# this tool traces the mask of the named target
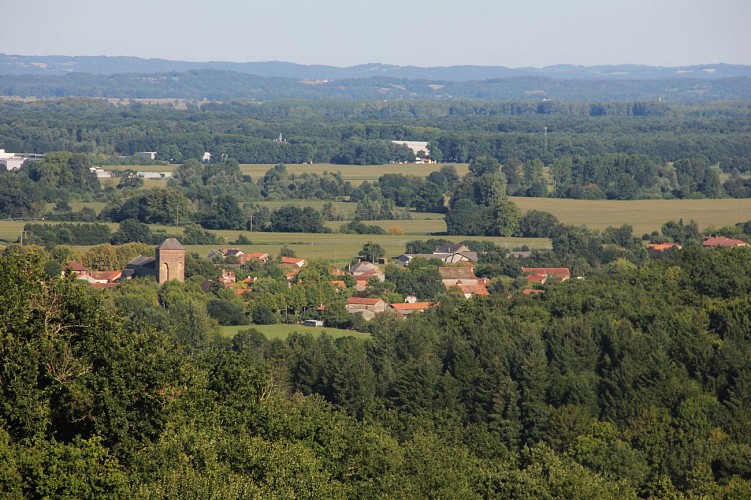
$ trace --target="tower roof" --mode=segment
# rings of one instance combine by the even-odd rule
[[[176,238],[167,238],[159,245],[156,248],[160,250],[184,250],[184,248]]]

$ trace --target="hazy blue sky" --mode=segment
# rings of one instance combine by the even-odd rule
[[[344,66],[373,62],[403,65],[434,66],[465,64],[519,66],[542,66],[562,63],[587,65],[629,63],[670,66],[719,62],[751,64],[751,0],[453,0],[376,0],[362,3],[354,0],[129,0],[2,0],[0,52],[8,54],[39,55],[126,55],[196,61],[218,60],[243,62],[279,60],[299,63]]]

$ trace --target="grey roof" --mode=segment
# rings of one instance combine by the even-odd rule
[[[140,255],[127,263],[127,266],[142,266],[140,267],[146,266],[151,263],[156,261],[155,259],[147,256]]]
[[[166,250],[184,250],[184,248],[176,238],[167,238],[161,244],[156,247],[157,249]]]
[[[457,253],[465,249],[464,251],[468,251],[468,248],[461,244],[451,243],[446,245],[436,247],[434,253]]]

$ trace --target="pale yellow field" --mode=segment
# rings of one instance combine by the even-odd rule
[[[610,226],[619,226],[625,223],[632,225],[636,236],[658,230],[666,221],[682,219],[687,223],[691,220],[696,220],[700,228],[719,227],[751,219],[751,199],[662,200],[633,200],[627,201],[605,200],[576,200],[549,198],[528,198],[514,197],[513,200],[523,212],[533,209],[547,211],[557,216],[564,224],[585,225],[590,228],[600,230]]]

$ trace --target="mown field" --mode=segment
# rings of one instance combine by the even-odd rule
[[[279,339],[283,339],[293,333],[308,333],[312,335],[317,336],[324,332],[332,338],[337,338],[349,336],[361,339],[365,339],[370,338],[370,334],[351,330],[346,330],[327,327],[323,328],[315,327],[307,327],[300,325],[281,324],[277,325],[254,325],[226,326],[222,327],[222,335],[226,337],[234,337],[239,331],[254,328],[260,331],[268,340]]]
[[[604,200],[578,200],[551,198],[526,198],[512,197],[513,201],[525,212],[532,209],[547,211],[557,216],[564,224],[585,225],[590,228],[600,230],[610,226],[619,226],[625,223],[632,225],[637,236],[659,229],[665,221],[683,219],[685,223],[694,219],[702,229],[730,225],[751,219],[751,199],[662,200],[630,200],[626,201]]]

